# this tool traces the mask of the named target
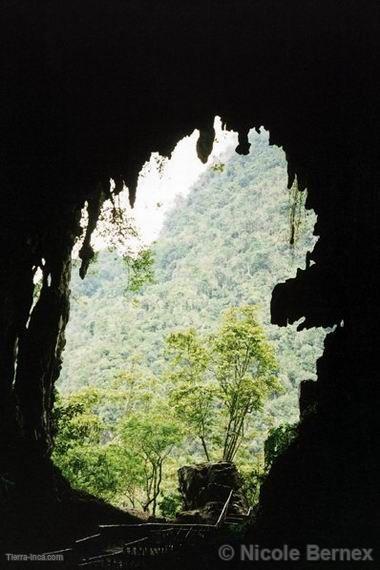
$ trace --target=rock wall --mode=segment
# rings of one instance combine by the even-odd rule
[[[16,483],[16,488],[33,490],[37,498],[42,483],[54,493],[49,460],[52,433],[51,413],[69,309],[70,250],[78,232],[80,210],[87,201],[91,223],[82,251],[83,275],[91,255],[90,234],[102,201],[109,195],[109,177],[115,178],[117,193],[125,180],[133,203],[138,172],[153,150],[168,156],[179,139],[199,128],[198,154],[205,161],[212,147],[212,118],[219,113],[226,127],[239,131],[238,153],[248,153],[247,130],[262,125],[271,132],[271,143],[283,146],[288,159],[290,185],[296,176],[300,189],[308,188],[308,205],[318,213],[316,232],[320,238],[308,261],[309,267],[273,291],[272,320],[281,325],[305,316],[303,326],[338,326],[327,338],[325,354],[319,362],[316,412],[303,423],[298,441],[274,467],[265,489],[256,533],[277,541],[315,538],[338,539],[370,536],[376,513],[375,477],[377,416],[378,290],[376,274],[379,258],[378,220],[379,216],[379,93],[378,70],[380,4],[376,2],[296,0],[281,3],[274,0],[194,1],[190,3],[109,0],[30,3],[25,0],[6,0],[2,4],[1,108],[0,241],[2,260],[0,279],[0,450],[2,476]],[[32,309],[33,274],[41,266],[45,278],[37,302]]]

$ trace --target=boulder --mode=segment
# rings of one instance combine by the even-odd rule
[[[178,470],[179,486],[179,490],[181,494],[183,503],[183,511],[178,514],[177,518],[182,522],[201,522],[214,523],[218,518],[231,490],[233,490],[233,494],[229,511],[233,513],[240,514],[246,512],[247,506],[242,493],[242,479],[235,465],[230,462],[221,461],[216,463],[204,463],[195,465],[185,466]]]

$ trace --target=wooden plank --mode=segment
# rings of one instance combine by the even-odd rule
[[[208,524],[204,523],[176,523],[173,522],[169,523],[154,523],[132,524],[124,524],[116,525],[118,524],[103,525],[99,525],[100,531],[104,530],[121,529],[126,529],[124,530],[133,529],[143,529],[174,528],[190,528],[194,527],[205,528],[215,528],[215,525]]]
[[[227,513],[233,493],[233,492],[232,488],[227,499],[222,510],[217,522],[215,526],[217,527],[215,528],[220,528],[220,527],[223,523]]]
[[[92,540],[98,539],[102,535],[99,533],[92,535],[84,537],[85,538],[77,539],[75,542],[75,544],[82,544]]]
[[[147,537],[128,543],[120,550],[118,550],[112,553],[108,553],[88,558],[85,562],[78,565],[82,567],[93,564],[99,561],[106,560],[119,559],[117,558],[123,559],[125,552],[125,547],[134,548],[139,546],[147,540]]]

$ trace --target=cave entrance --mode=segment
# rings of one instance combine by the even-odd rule
[[[287,192],[286,158],[282,150],[269,144],[267,131],[249,133],[251,152],[246,156],[236,155],[237,135],[223,130],[217,118],[214,149],[205,165],[195,155],[197,133],[179,142],[170,161],[154,155],[141,173],[134,212],[129,209],[126,192],[119,194],[117,202],[105,204],[93,243],[98,252],[83,282],[75,270],[72,285],[71,316],[66,334],[67,342],[63,369],[58,385],[59,397],[54,411],[58,428],[53,459],[73,485],[121,507],[174,518],[182,500],[177,491],[177,470],[188,464],[224,460],[235,462],[243,479],[242,492],[247,503],[257,504],[260,484],[274,457],[290,441],[298,418],[298,390],[301,381],[316,379],[315,362],[322,353],[325,333],[321,328],[296,332],[297,324],[282,329],[270,323],[270,298],[274,285],[294,275],[317,240],[312,234],[316,215],[304,209],[305,195],[294,188]],[[240,327],[238,334],[253,342],[255,333],[263,336],[262,349],[273,351],[277,386],[269,390],[262,384],[239,426],[226,435],[233,398],[244,392],[250,372],[259,374],[260,365],[274,366],[267,354],[256,353],[245,363],[236,350],[237,367],[247,365],[239,389],[230,400],[233,382],[225,390],[229,356],[234,349],[228,337]]]

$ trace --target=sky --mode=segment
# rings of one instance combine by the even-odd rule
[[[196,143],[200,132],[196,130],[191,135],[182,139],[175,148],[170,159],[163,158],[157,153],[152,153],[150,161],[145,164],[139,176],[135,206],[131,211],[128,200],[128,192],[126,187],[119,196],[120,204],[129,219],[134,219],[133,223],[137,230],[139,237],[138,241],[131,239],[130,247],[148,246],[157,239],[161,230],[166,216],[173,207],[178,196],[186,196],[200,176],[210,165],[220,163],[223,155],[228,149],[237,147],[237,133],[230,131],[222,130],[221,119],[216,116],[214,125],[216,133],[213,151],[206,164],[202,164],[196,153]],[[102,231],[93,233],[92,244],[96,250],[103,249],[109,245]]]

